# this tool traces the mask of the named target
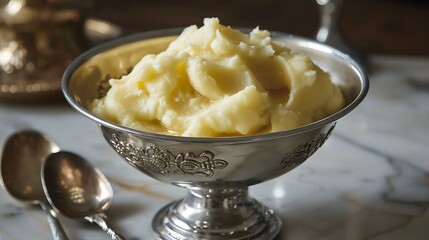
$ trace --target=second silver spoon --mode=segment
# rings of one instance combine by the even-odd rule
[[[107,222],[107,218],[104,212],[110,207],[113,194],[111,186],[107,179],[100,170],[94,167],[87,161],[78,155],[70,152],[61,151],[48,156],[42,168],[42,185],[49,202],[60,213],[71,218],[82,218],[92,223],[96,223],[115,240],[124,240],[125,238],[112,229]]]

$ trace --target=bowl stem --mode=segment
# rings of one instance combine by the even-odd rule
[[[248,187],[238,188],[221,188],[189,187],[187,196],[183,199],[171,203],[166,206],[157,213],[152,223],[153,232],[158,239],[171,240],[186,240],[197,239],[201,240],[224,239],[262,239],[266,240],[273,239],[280,231],[282,223],[279,217],[275,215],[273,211],[267,208],[254,199],[249,196]]]

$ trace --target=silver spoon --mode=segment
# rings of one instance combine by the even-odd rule
[[[32,130],[24,130],[11,135],[5,142],[1,158],[1,172],[3,187],[12,197],[27,204],[39,204],[46,214],[53,236],[55,240],[66,240],[68,239],[63,229],[56,218],[56,214],[48,203],[43,190],[40,175],[41,167],[47,156],[54,152],[59,151],[59,147],[55,143],[39,132]]]
[[[103,213],[110,207],[113,194],[111,186],[107,179],[100,170],[94,167],[88,162],[80,156],[70,152],[60,151],[49,156],[42,167],[42,182],[44,190],[48,200],[55,209],[62,214],[71,218],[83,218],[91,223],[95,223],[101,227],[112,239],[117,240],[126,239],[114,231],[107,222],[107,216]]]

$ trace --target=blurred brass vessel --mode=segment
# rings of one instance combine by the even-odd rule
[[[85,34],[85,12],[91,5],[91,1],[63,0],[1,0],[0,5],[0,101],[19,101],[32,102],[36,100],[49,99],[60,95],[60,79],[67,65],[78,55],[89,48],[90,44]]]

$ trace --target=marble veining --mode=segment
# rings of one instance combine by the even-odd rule
[[[303,164],[289,173],[267,182],[251,187],[250,194],[275,210],[284,221],[284,226],[278,239],[321,240],[406,240],[429,240],[429,62],[428,58],[397,58],[386,56],[376,56],[371,59],[370,77],[371,85],[369,95],[357,109],[339,121],[331,136],[319,151]],[[61,148],[81,154],[102,170],[113,184],[114,195],[113,204],[108,214],[113,226],[130,240],[153,239],[150,228],[151,219],[160,208],[175,199],[183,197],[185,193],[183,189],[158,182],[142,174],[125,163],[104,140],[97,125],[73,110],[65,103],[45,105],[17,105],[0,103],[0,144],[3,145],[5,138],[16,130],[31,128],[44,132],[53,138]],[[0,190],[0,240],[33,239],[52,239],[46,218],[39,208],[24,205],[12,199],[5,191]],[[70,239],[107,239],[106,235],[96,227],[83,222],[59,216]]]

